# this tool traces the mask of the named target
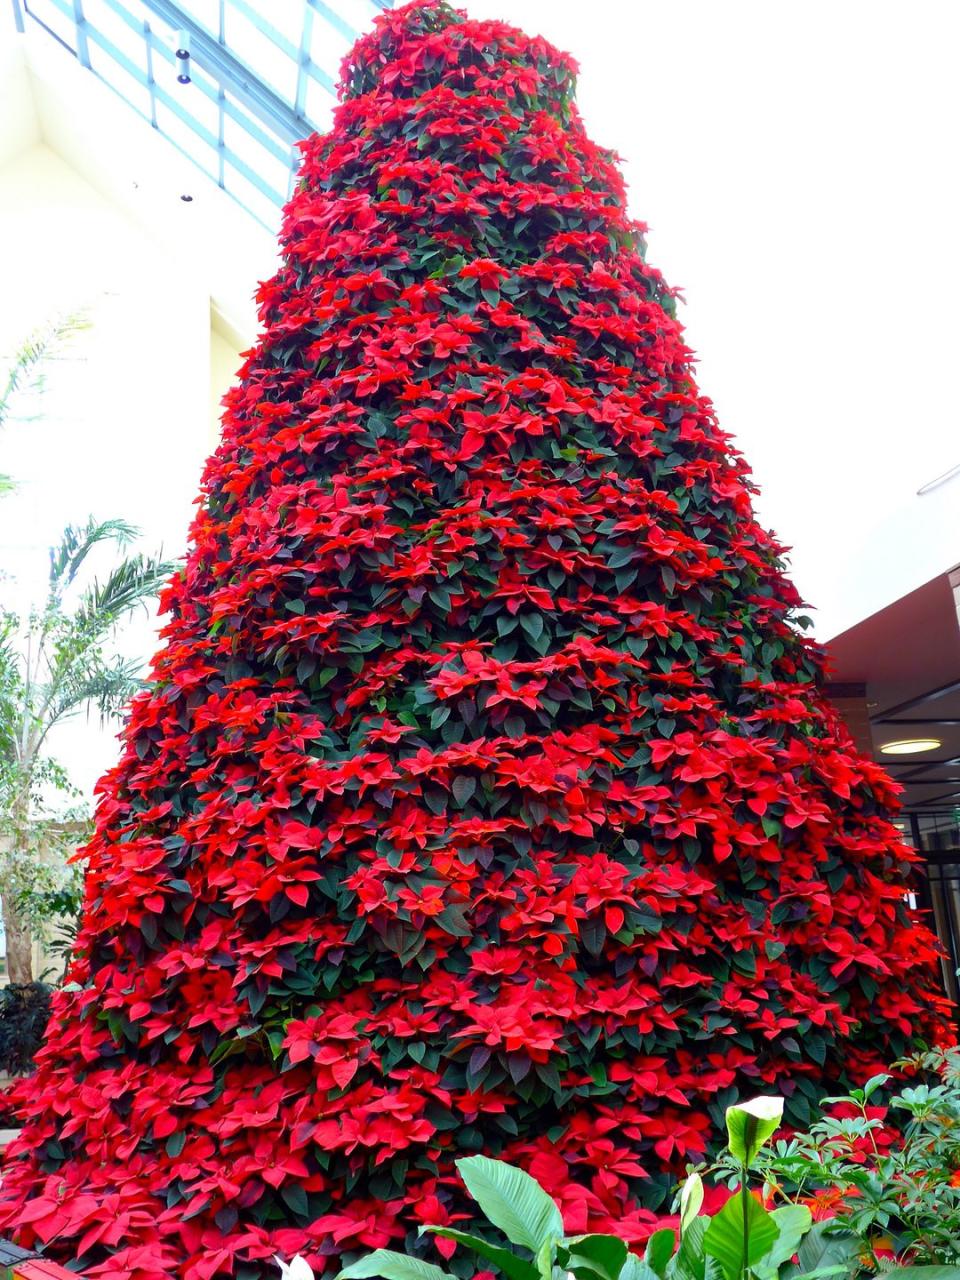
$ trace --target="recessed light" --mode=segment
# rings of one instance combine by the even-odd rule
[[[881,753],[891,755],[902,755],[920,753],[937,749],[941,746],[941,741],[933,738],[898,740],[885,743],[880,746]]]

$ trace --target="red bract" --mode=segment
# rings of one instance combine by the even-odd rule
[[[612,158],[587,140],[572,102],[573,64],[542,41],[427,1],[383,16],[348,58],[333,130],[306,143],[300,185],[284,216],[282,268],[260,292],[263,331],[226,402],[222,443],[208,466],[187,566],[166,592],[167,623],[151,686],[133,702],[121,763],[102,783],[80,946],[22,1109],[27,1128],[4,1162],[0,1226],[103,1277],[204,1279],[272,1274],[271,1254],[301,1252],[323,1268],[345,1253],[413,1240],[419,1222],[463,1220],[453,1158],[480,1149],[528,1166],[562,1201],[569,1229],[649,1233],[684,1162],[700,1157],[734,1093],[784,1090],[798,1122],[811,1099],[939,1032],[934,940],[904,906],[911,857],[890,821],[894,786],[857,751],[821,694],[821,656],[792,623],[799,601],[751,507],[749,475],[696,388],[669,289],[647,263]]]

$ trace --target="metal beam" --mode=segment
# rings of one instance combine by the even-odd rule
[[[89,70],[91,66],[85,26],[85,20],[82,5],[82,0],[73,0],[72,7],[73,15],[76,31],[76,44],[77,56],[82,66]]]
[[[960,756],[940,760],[934,759],[926,760],[921,763],[903,761],[896,763],[891,763],[894,768],[909,766],[912,771],[908,773],[894,775],[897,781],[903,783],[909,782],[913,777],[921,775],[931,767],[936,767],[960,764]],[[889,769],[890,765],[885,760],[884,767]],[[938,779],[937,781],[946,782],[951,779]]]
[[[942,793],[924,801],[911,811],[921,814],[927,811],[933,806],[944,800],[950,799],[960,796],[960,791],[953,791]],[[949,810],[940,810],[939,812],[952,814],[953,808]]]
[[[300,42],[297,58],[297,74],[294,107],[296,113],[301,117],[305,117],[305,108],[308,74],[313,23],[313,10],[309,4],[304,4]]]
[[[154,75],[153,54],[153,47],[149,22],[144,18],[143,29],[146,59],[147,84],[150,103],[150,123],[154,129],[158,129],[156,90],[156,83]]]
[[[142,0],[143,5],[175,30],[184,30],[189,34],[191,59],[211,75],[217,78],[253,114],[270,127],[290,145],[304,138],[308,127],[291,106],[260,79],[189,14],[171,0]]]
[[[960,726],[960,718],[944,718],[930,717],[895,719],[884,716],[873,718],[871,722],[875,724],[884,724],[910,726],[937,725]]]
[[[881,721],[929,701],[933,701],[941,697],[960,691],[960,679],[886,709],[870,719]]]

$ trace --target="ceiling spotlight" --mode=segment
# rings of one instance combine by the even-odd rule
[[[880,749],[881,753],[891,755],[904,755],[925,752],[937,749],[941,746],[941,741],[934,738],[922,738],[918,739],[897,740],[881,744]]]
[[[182,202],[189,203],[193,201],[193,196],[189,194],[181,194],[180,198]]]

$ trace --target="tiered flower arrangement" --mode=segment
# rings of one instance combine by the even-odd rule
[[[188,562],[165,596],[169,618],[149,689],[133,703],[121,763],[102,783],[80,948],[23,1107],[27,1128],[3,1168],[1,1227],[112,1280],[272,1275],[271,1254],[304,1253],[318,1269],[372,1247],[414,1241],[417,1224],[461,1219],[453,1158],[478,1150],[520,1163],[561,1199],[569,1231],[615,1224],[631,1240],[648,1234],[684,1161],[698,1156],[736,1091],[783,1090],[799,1120],[811,1099],[937,1033],[933,940],[903,905],[910,858],[888,816],[895,797],[886,775],[857,753],[820,692],[821,657],[793,625],[798,598],[782,574],[778,546],[753,518],[749,474],[694,384],[670,289],[643,258],[642,228],[629,220],[614,158],[587,140],[572,101],[574,64],[544,42],[427,0],[383,16],[347,59],[333,131],[306,143],[300,185],[284,216],[282,268],[260,293],[263,331],[226,403],[222,443],[207,469]]]

